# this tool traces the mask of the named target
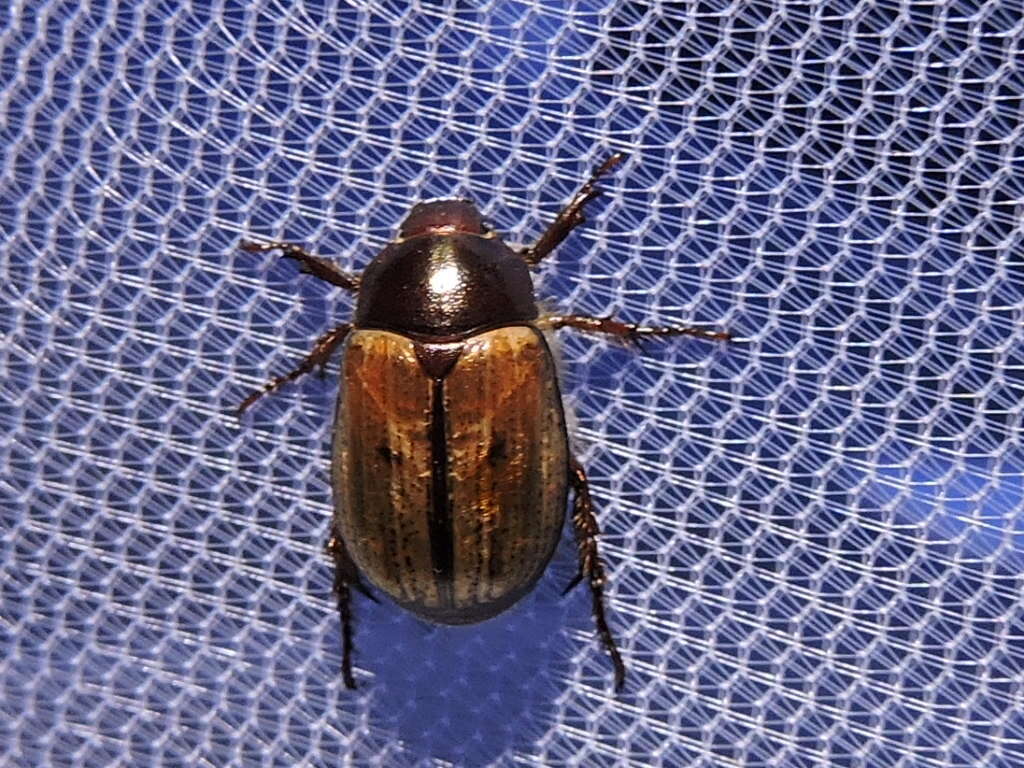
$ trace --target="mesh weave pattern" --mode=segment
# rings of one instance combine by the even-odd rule
[[[302,765],[1011,766],[1024,764],[1022,375],[1022,18],[1019,2],[647,3],[610,0],[299,4],[54,3],[8,4],[0,35],[0,292],[0,517],[0,763],[11,766]],[[630,154],[587,221],[538,272],[538,293],[559,310],[728,328],[742,340],[727,346],[686,339],[649,345],[644,355],[563,331],[564,388],[602,523],[611,617],[631,674],[625,693],[615,697],[583,590],[559,597],[576,561],[568,535],[538,590],[506,615],[472,628],[430,628],[392,606],[356,599],[358,692],[343,689],[329,564],[322,551],[331,509],[326,460],[336,381],[311,377],[262,402],[240,423],[227,413],[246,393],[302,356],[319,333],[348,316],[352,301],[272,257],[237,252],[242,235],[299,240],[355,270],[366,264],[417,199],[469,195],[514,242],[535,238],[594,165],[616,149]]]

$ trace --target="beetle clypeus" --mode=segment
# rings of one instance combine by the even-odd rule
[[[574,491],[572,522],[579,549],[579,571],[564,591],[587,579],[597,629],[614,665],[616,690],[624,683],[625,668],[608,626],[603,603],[604,573],[597,546],[598,529],[583,467],[571,456],[555,368],[543,331],[569,327],[635,341],[650,336],[686,335],[728,341],[730,334],[692,327],[645,327],[606,318],[539,314],[528,269],[550,254],[584,218],[583,206],[598,194],[597,179],[624,159],[617,153],[602,163],[533,246],[516,251],[487,226],[472,201],[454,199],[423,202],[412,208],[395,239],[378,254],[360,276],[353,275],[289,242],[242,242],[247,252],[280,250],[305,272],[358,295],[354,319],[323,334],[300,365],[248,396],[238,408],[239,415],[262,396],[327,363],[333,351],[345,345],[333,438],[332,483],[335,511],[328,550],[337,565],[334,586],[342,627],[344,684],[353,689],[351,587],[374,599],[359,574],[404,608],[436,624],[467,624],[483,621],[509,608],[534,587],[552,557],[564,523],[569,485]]]

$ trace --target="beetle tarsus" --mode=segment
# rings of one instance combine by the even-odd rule
[[[568,235],[576,227],[585,222],[584,206],[602,192],[597,185],[599,178],[608,173],[625,158],[625,153],[614,153],[598,167],[551,224],[534,244],[520,252],[529,265],[535,265],[552,252]]]
[[[335,562],[335,573],[333,590],[337,601],[337,605],[342,627],[342,643],[343,649],[342,672],[344,683],[350,689],[355,689],[356,685],[352,672],[352,657],[354,646],[354,640],[350,587],[354,588],[374,602],[379,602],[368,590],[361,580],[357,569],[341,539],[335,535],[330,538],[325,549]]]
[[[357,688],[352,669],[353,636],[352,623],[351,600],[349,585],[336,574],[334,590],[342,627],[343,656],[342,663],[342,674],[344,683],[349,690]]]
[[[283,256],[298,262],[301,271],[331,284],[350,291],[357,291],[359,286],[359,278],[344,271],[326,259],[315,256],[304,249],[301,245],[279,241],[258,242],[242,240],[239,246],[242,250],[253,253],[274,250],[280,250]]]
[[[240,416],[254,403],[262,397],[279,389],[285,384],[319,367],[323,369],[328,362],[332,354],[343,341],[351,330],[351,324],[343,323],[319,337],[309,355],[292,371],[274,378],[265,384],[262,389],[256,391],[247,396],[240,404],[235,411],[236,416]]]
[[[689,336],[716,341],[731,341],[733,336],[729,333],[702,328],[685,326],[644,326],[620,321],[610,317],[598,317],[575,315],[552,315],[542,318],[540,324],[553,330],[569,327],[588,332],[609,335],[641,348],[644,341],[652,337]]]
[[[574,492],[574,497],[572,521],[579,549],[580,569],[578,576],[571,582],[567,591],[586,576],[592,598],[592,610],[598,632],[613,664],[616,691],[621,690],[625,682],[626,669],[606,619],[603,595],[605,579],[603,565],[599,556],[597,541],[599,527],[593,511],[585,469],[576,461],[572,459],[569,473]]]

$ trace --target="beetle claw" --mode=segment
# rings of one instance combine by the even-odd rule
[[[380,604],[380,600],[376,596],[372,594],[362,581],[357,579],[357,580],[351,583],[351,586],[357,590],[361,594],[370,600],[375,603]]]

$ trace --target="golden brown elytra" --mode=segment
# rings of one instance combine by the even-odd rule
[[[372,597],[361,576],[409,611],[438,624],[479,623],[507,609],[534,587],[552,557],[564,522],[569,485],[574,491],[572,522],[579,548],[579,571],[566,590],[586,579],[597,629],[614,665],[616,690],[622,688],[626,670],[607,623],[603,601],[604,572],[597,548],[598,529],[583,467],[571,457],[554,363],[542,330],[570,327],[636,341],[649,336],[689,335],[712,340],[729,340],[729,333],[690,327],[650,327],[585,316],[539,316],[528,267],[541,261],[584,219],[583,206],[600,192],[595,182],[624,158],[616,153],[599,167],[537,241],[525,249],[514,251],[487,227],[472,201],[439,199],[414,206],[397,235],[357,278],[292,243],[241,243],[250,252],[279,249],[305,272],[358,295],[354,318],[320,336],[305,361],[244,399],[239,414],[262,396],[327,363],[332,353],[343,345],[344,357],[333,439],[332,478],[335,512],[328,549],[336,564],[335,590],[343,631],[343,678],[353,689],[351,588]]]

